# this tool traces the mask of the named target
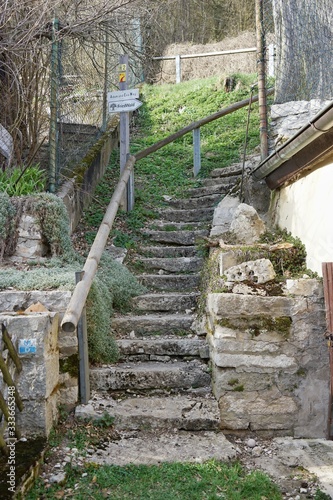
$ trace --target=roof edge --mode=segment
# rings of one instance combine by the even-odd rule
[[[253,178],[258,181],[263,179],[276,170],[284,163],[289,160],[301,150],[323,134],[329,131],[333,126],[333,101],[332,101],[327,105],[311,120],[304,126],[293,136],[271,154],[254,169],[252,173]]]

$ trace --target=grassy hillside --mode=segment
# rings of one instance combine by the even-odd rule
[[[222,80],[217,77],[203,80],[196,80],[175,85],[143,85],[140,97],[144,104],[139,109],[131,134],[131,154],[140,151],[195,121],[214,113],[234,103],[250,96],[250,86],[255,80],[255,75],[235,75],[238,89],[228,93],[224,92]],[[137,162],[135,166],[135,208],[129,215],[119,214],[113,234],[116,244],[129,247],[135,242],[136,230],[142,226],[147,218],[153,218],[156,207],[164,204],[163,195],[182,196],[193,181],[193,156],[192,133],[185,136],[154,153],[148,157]],[[243,153],[248,109],[246,107],[201,128],[201,147],[202,169],[199,176],[206,176],[215,168],[225,167],[239,160]],[[104,209],[109,201],[119,176],[119,158],[114,154],[109,168],[103,180],[98,187],[95,196],[95,202],[91,204],[76,234],[80,236],[82,249],[83,240],[92,242],[104,214]],[[253,150],[259,143],[258,105],[253,104],[250,119],[250,129],[248,141],[248,151]]]

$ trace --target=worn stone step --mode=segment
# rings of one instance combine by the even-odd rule
[[[165,337],[144,339],[132,338],[121,339],[117,340],[121,361],[155,361],[168,362],[174,359],[185,358],[194,358],[209,359],[209,346],[205,339],[194,337],[175,338]]]
[[[164,293],[146,294],[138,296],[132,299],[133,308],[143,311],[170,311],[177,312],[195,308],[200,294],[194,292],[186,294],[178,293]]]
[[[192,231],[200,229],[208,229],[212,225],[207,222],[196,221],[188,222],[175,222],[160,220],[155,220],[153,224],[150,224],[148,229],[168,231],[168,232],[175,231],[182,231],[187,230]]]
[[[240,175],[242,174],[242,165],[240,164],[235,164],[228,167],[218,168],[217,168],[211,171],[211,174],[210,172],[211,177],[218,177],[222,178],[231,176]]]
[[[222,195],[220,194],[215,194],[196,198],[180,199],[171,200],[168,202],[169,206],[173,208],[185,210],[189,209],[210,208],[216,205],[221,199]]]
[[[112,328],[117,334],[124,335],[134,331],[135,335],[148,335],[171,334],[180,334],[191,331],[191,326],[194,320],[194,314],[155,314],[135,315],[129,314],[125,315],[114,316],[112,319]]]
[[[198,208],[190,209],[164,209],[159,211],[160,216],[162,217],[164,221],[181,222],[188,222],[207,221],[211,222],[213,215],[214,209],[210,207],[206,208],[202,208]]]
[[[197,272],[201,270],[203,265],[203,258],[197,257],[186,257],[164,258],[155,258],[135,257],[132,262],[136,266],[141,267],[146,270],[163,270],[172,273],[180,273]]]
[[[227,185],[231,187],[233,186],[241,180],[241,175],[232,175],[230,176],[221,178],[217,177],[201,179],[200,181],[201,185],[207,187],[219,185]]]
[[[148,238],[152,241],[162,243],[180,245],[184,246],[189,245],[194,245],[201,238],[207,237],[209,234],[209,230],[204,230],[190,231],[186,230],[180,231],[169,231],[147,230],[143,231],[144,236]]]
[[[140,282],[149,289],[157,290],[174,291],[183,291],[181,292],[193,291],[199,287],[201,278],[199,274],[170,275],[147,275],[139,275],[137,276]]]
[[[134,431],[136,436],[130,436],[130,433],[125,433],[120,440],[111,440],[103,450],[98,450],[98,454],[91,456],[91,462],[98,464],[110,464],[124,466],[130,463],[152,465],[159,465],[164,462],[187,462],[197,463],[199,459],[202,463],[214,459],[221,462],[226,462],[237,459],[237,452],[235,447],[226,438],[221,432],[215,431],[199,431],[194,433],[186,431],[180,431],[176,432],[172,431],[162,433],[141,431]]]
[[[173,395],[175,396],[160,397],[156,396],[146,397],[131,397],[121,400],[117,400],[110,398],[95,397],[93,403],[94,407],[99,411],[106,412],[115,419],[114,424],[117,430],[172,430],[184,430],[191,431],[214,430],[219,428],[219,411],[217,401],[212,397],[203,398],[194,396],[184,395]],[[98,412],[96,416],[98,419]]]
[[[154,246],[140,247],[137,253],[145,257],[165,258],[188,257],[196,256],[198,251],[195,246],[169,246],[162,245],[158,246]]]
[[[197,188],[193,188],[189,190],[189,196],[192,198],[202,197],[217,194],[225,195],[233,186],[234,184],[230,182],[225,182],[221,184],[215,182],[215,183],[209,186],[202,186]]]
[[[177,389],[177,391],[202,387],[206,387],[210,385],[210,377],[207,366],[204,362],[197,360],[192,361],[168,363],[151,362],[145,363],[122,363],[90,369],[90,382],[92,390],[101,391],[123,391],[132,390],[137,391],[162,390],[168,390]]]

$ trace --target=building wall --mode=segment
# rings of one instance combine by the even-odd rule
[[[307,254],[307,267],[322,276],[322,262],[333,262],[333,235],[332,224],[333,202],[333,161],[326,165],[313,171],[294,182],[275,191],[272,196],[270,211],[272,223],[286,229],[294,236],[300,238],[306,248]]]

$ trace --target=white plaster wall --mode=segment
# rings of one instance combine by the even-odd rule
[[[273,224],[286,229],[294,236],[299,237],[305,246],[307,253],[307,267],[322,276],[322,262],[333,262],[333,163],[321,167],[295,182],[276,191],[272,198],[271,211]]]

